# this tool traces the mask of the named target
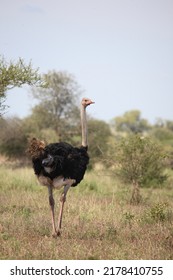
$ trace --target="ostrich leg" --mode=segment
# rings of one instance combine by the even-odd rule
[[[55,223],[54,207],[55,204],[53,196],[53,191],[51,186],[48,186],[49,199],[49,203],[51,211],[52,224],[52,228],[53,230],[52,235],[53,237],[57,236],[56,228]]]
[[[60,209],[58,220],[58,224],[57,235],[60,236],[61,232],[62,219],[63,213],[64,204],[66,200],[66,196],[68,191],[71,186],[71,184],[67,185],[64,186],[64,190],[63,192],[60,199],[61,204]]]

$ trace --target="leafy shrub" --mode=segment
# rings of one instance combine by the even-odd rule
[[[131,200],[132,203],[139,203],[141,200],[141,196],[139,190],[140,187],[144,187],[159,186],[163,184],[167,177],[164,173],[165,168],[164,163],[165,154],[163,153],[162,148],[158,144],[147,137],[142,137],[138,134],[133,134],[121,139],[115,147],[115,152],[109,156],[115,165],[115,171],[122,181],[126,183],[131,183],[133,186],[133,190]]]
[[[154,205],[150,210],[150,215],[153,220],[157,222],[160,221],[165,221],[167,214],[167,204],[165,203],[158,203]]]

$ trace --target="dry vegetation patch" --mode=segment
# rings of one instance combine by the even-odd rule
[[[0,259],[173,259],[173,216],[172,212],[173,202],[173,192],[172,188],[156,189],[142,189],[143,200],[140,205],[136,206],[129,203],[130,195],[129,186],[123,186],[114,178],[107,176],[102,176],[98,173],[93,171],[86,174],[85,179],[80,185],[75,188],[71,188],[68,194],[64,212],[62,234],[61,238],[53,239],[51,236],[51,223],[47,191],[45,187],[39,186],[34,176],[33,171],[29,168],[22,168],[14,169],[7,167],[0,167],[0,213],[1,217],[0,224]],[[60,192],[55,190],[56,210],[56,214],[58,214]]]

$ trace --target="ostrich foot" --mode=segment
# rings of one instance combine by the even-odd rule
[[[57,236],[61,236],[61,233],[58,229],[57,234]]]
[[[56,237],[61,236],[61,232],[58,230],[57,232],[53,232],[52,235],[53,238],[58,238]]]
[[[53,232],[52,235],[53,238],[56,238],[57,236],[57,232]]]

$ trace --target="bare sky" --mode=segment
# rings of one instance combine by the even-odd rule
[[[77,81],[84,91],[84,95],[93,99],[97,103],[91,109],[93,117],[108,121],[117,116],[122,115],[126,110],[139,109],[143,117],[154,123],[157,118],[173,120],[173,0],[48,0],[0,0],[0,54],[4,55],[7,60],[22,57],[27,63],[32,59],[33,67],[39,67],[42,74],[50,70],[66,71],[74,75]],[[25,87],[21,90],[17,89],[8,92],[7,103],[11,106],[8,115],[16,114],[22,117],[29,114],[32,102],[31,97],[28,97],[28,91]]]

